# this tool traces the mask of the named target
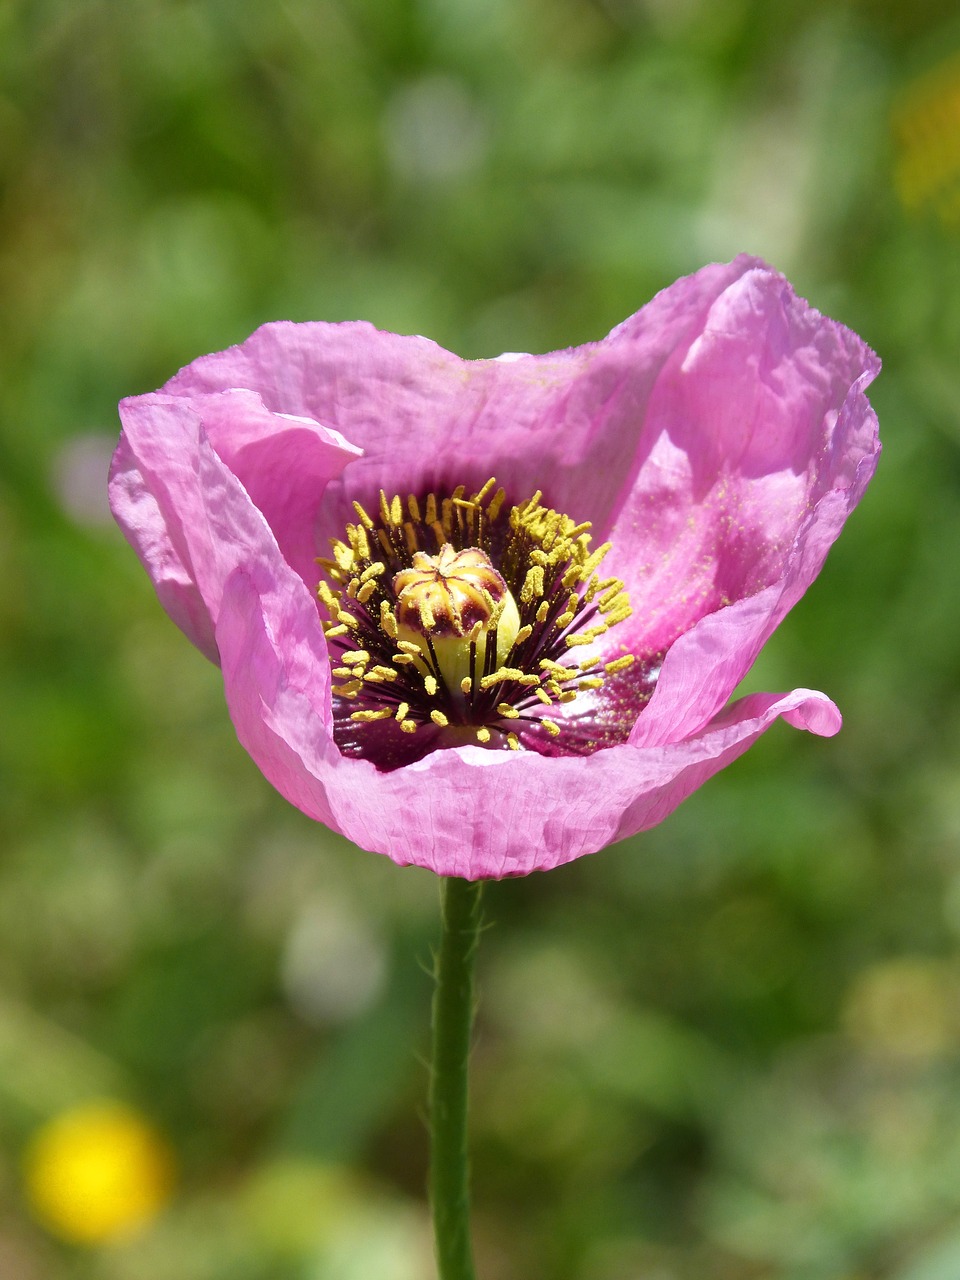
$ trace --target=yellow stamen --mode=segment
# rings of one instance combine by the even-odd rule
[[[369,560],[371,549],[366,530],[362,525],[357,527],[351,526],[353,533],[351,539],[357,558],[361,560]]]
[[[598,601],[598,607],[601,612],[605,612],[618,597],[622,591],[624,585],[621,580],[615,579]]]
[[[357,680],[353,680],[346,684],[339,686],[331,685],[331,692],[336,695],[348,698],[356,697],[362,687],[361,681]]]
[[[433,709],[430,713],[431,720],[439,727],[446,727],[449,725],[449,721],[446,715],[438,709]]]
[[[338,540],[333,542],[332,547],[334,553],[334,557],[339,567],[345,571],[350,571],[353,567],[355,556],[352,548]]]
[[[568,667],[549,659],[541,659],[539,664],[542,670],[548,672],[558,680],[569,680],[577,673]]]
[[[603,634],[608,630],[608,625],[604,623],[595,626],[581,633],[569,635],[565,638],[565,642],[568,647],[586,646],[592,644]]]
[[[354,510],[365,529],[371,532],[374,528],[374,522],[359,502],[355,501],[352,504]]]
[[[489,675],[481,677],[480,686],[481,690],[485,690],[494,686],[507,680],[517,680],[523,677],[525,673],[518,668],[502,667]]]
[[[380,611],[380,624],[381,628],[390,639],[397,640],[398,634],[398,626],[396,618],[388,602],[385,600],[381,602]],[[401,642],[398,642],[398,647],[401,647]]]
[[[496,520],[498,516],[506,496],[505,490],[501,487],[497,491],[494,497],[491,501],[487,509],[487,519],[492,522]]]
[[[624,603],[619,605],[606,616],[606,623],[607,627],[611,627],[631,616],[633,611],[631,607],[624,596]]]
[[[619,658],[611,661],[605,664],[605,670],[608,674],[612,674],[628,668],[635,662],[635,655],[631,654],[627,654]]]
[[[587,558],[582,567],[584,576],[590,576],[596,569],[612,547],[612,543],[606,542],[598,548]]]
[[[542,567],[536,565],[528,569],[521,589],[520,596],[521,603],[527,604],[543,595],[544,585],[544,571]]]
[[[391,682],[398,680],[398,674],[395,669],[381,665],[376,665],[369,670],[363,677],[364,681],[372,683]]]

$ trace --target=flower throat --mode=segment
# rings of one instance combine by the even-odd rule
[[[622,580],[596,572],[611,546],[607,542],[591,552],[589,526],[542,505],[540,492],[508,509],[505,491],[492,479],[470,497],[462,484],[448,494],[389,498],[382,490],[376,519],[354,501],[357,523],[347,525],[345,540],[332,540],[332,558],[319,560],[330,581],[320,582],[317,593],[330,618],[323,624],[333,660],[334,740],[345,755],[367,758],[384,769],[408,763],[437,748],[470,744],[554,754],[585,753],[607,744],[567,704],[594,699],[609,677],[633,665],[633,653],[612,657],[607,632],[632,613]]]

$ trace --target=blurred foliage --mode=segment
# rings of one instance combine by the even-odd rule
[[[152,389],[195,355],[238,341],[264,319],[355,318],[430,336],[467,357],[566,346],[599,337],[677,275],[745,249],[767,256],[819,307],[859,330],[886,360],[874,391],[887,450],[876,481],[816,585],[762,656],[752,686],[824,688],[841,702],[847,728],[830,743],[779,729],[653,833],[548,875],[491,887],[481,964],[482,1012],[473,1074],[477,1230],[483,1280],[955,1280],[960,1268],[960,606],[953,549],[960,543],[960,283],[958,114],[960,29],[952,2],[883,0],[283,0],[7,0],[0,20],[0,1275],[30,1280],[422,1280],[432,1273],[425,1213],[424,1050],[437,887],[430,876],[357,851],[282,804],[235,743],[215,672],[162,616],[136,560],[109,521],[102,487],[121,395]],[[95,1098],[119,1098],[163,1134],[178,1164],[175,1199],[140,1235],[85,1249],[60,1241],[33,1217],[21,1162],[43,1124]]]

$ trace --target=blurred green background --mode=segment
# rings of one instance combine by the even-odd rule
[[[103,488],[120,396],[153,389],[194,356],[240,340],[265,319],[366,318],[385,328],[426,334],[466,357],[567,346],[599,337],[678,275],[745,249],[768,257],[816,306],[857,329],[886,361],[873,391],[886,448],[878,476],[815,586],[762,655],[752,686],[822,688],[839,701],[847,727],[829,743],[779,727],[654,832],[550,874],[491,887],[480,967],[482,1004],[473,1078],[477,1244],[482,1280],[955,1280],[960,1273],[960,241],[960,28],[954,3],[630,0],[6,0],[0,15],[0,1275],[8,1280],[427,1280],[432,1273],[424,1200],[427,965],[438,916],[435,879],[354,849],[283,804],[234,741],[217,675],[164,617],[135,558],[109,520]],[[162,1136],[178,1171],[175,1195],[137,1235],[106,1230],[91,1244],[42,1221],[22,1163],[42,1126],[101,1096],[126,1101]]]

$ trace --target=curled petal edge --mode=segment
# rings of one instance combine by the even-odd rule
[[[824,737],[836,733],[842,724],[838,710],[824,694],[802,688],[787,694],[754,693],[730,705],[694,736],[656,747],[615,746],[585,758],[545,758],[533,753],[490,752],[475,746],[433,752],[414,765],[385,774],[366,761],[346,759],[337,751],[310,679],[317,628],[293,617],[306,601],[283,597],[284,625],[269,615],[278,607],[276,593],[262,594],[250,570],[239,566],[225,584],[217,630],[228,706],[240,741],[273,786],[298,808],[366,849],[384,854],[400,865],[420,865],[440,875],[496,879],[553,868],[657,824],[706,780],[744,752],[778,718]],[[292,650],[286,636],[297,636]]]

